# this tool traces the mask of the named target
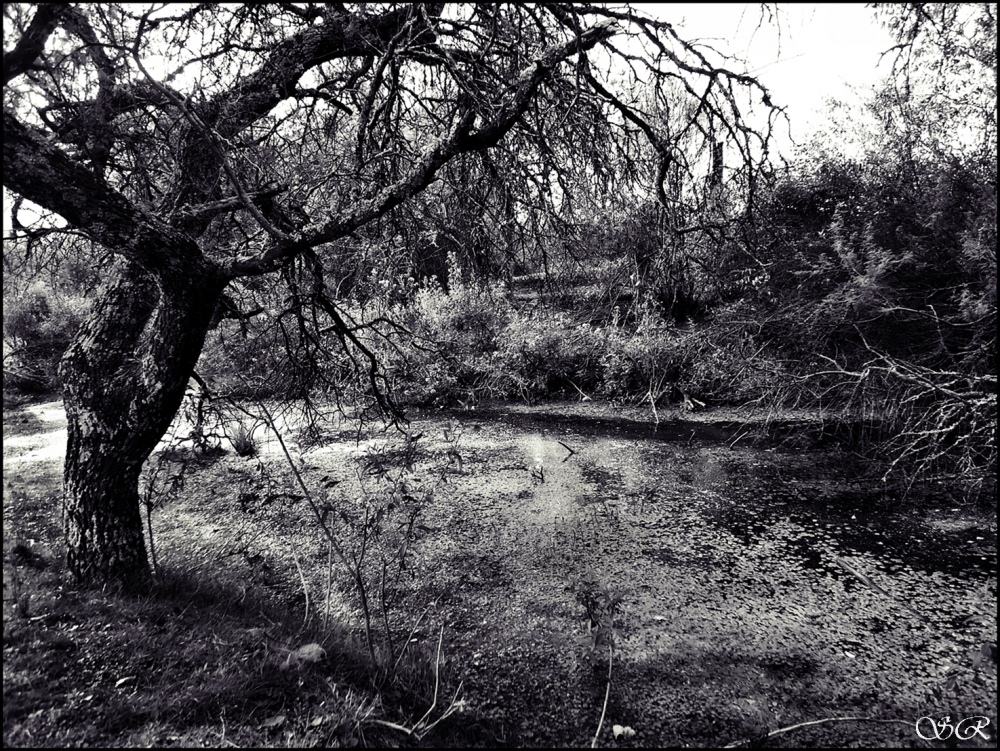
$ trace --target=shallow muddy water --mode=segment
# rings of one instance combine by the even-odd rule
[[[742,424],[617,419],[613,412],[555,413],[551,409],[467,416],[459,445],[466,462],[428,511],[437,532],[422,539],[423,573],[446,593],[445,620],[456,634],[454,649],[474,648],[501,677],[469,667],[469,684],[477,699],[504,714],[513,700],[502,675],[516,676],[533,662],[550,683],[530,688],[522,716],[543,705],[561,709],[515,729],[522,743],[585,745],[596,729],[606,658],[587,652],[587,617],[576,596],[582,580],[620,596],[610,723],[633,726],[642,745],[694,743],[707,730],[694,721],[709,704],[721,736],[736,740],[753,730],[809,719],[829,706],[882,707],[881,716],[909,716],[952,671],[968,667],[981,642],[995,641],[996,538],[991,519],[933,496],[903,500],[874,481],[863,480],[856,459],[836,448],[784,450],[758,431],[757,446],[742,444]],[[432,434],[436,422],[417,419],[414,428]],[[905,743],[912,739],[902,731],[885,739]]]

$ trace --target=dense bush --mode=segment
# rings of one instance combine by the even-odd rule
[[[857,159],[823,153],[808,169],[779,181],[762,207],[762,223],[770,228],[770,239],[753,250],[767,260],[770,274],[762,293],[755,298],[762,340],[804,376],[798,399],[835,407],[879,421],[886,440],[872,446],[875,454],[892,459],[891,468],[912,478],[950,478],[976,496],[989,495],[996,473],[996,156],[915,153],[904,134],[890,132],[875,148]]]
[[[586,323],[578,323],[566,312],[537,309],[530,313],[514,315],[498,338],[499,393],[506,395],[516,394],[529,399],[551,395],[576,395],[596,389],[602,380],[601,358],[604,339],[601,330]]]
[[[4,346],[4,388],[35,393],[49,392],[59,388],[58,365],[60,359],[90,308],[90,302],[81,296],[58,293],[44,283],[35,283],[22,294],[5,301],[3,320]]]
[[[381,307],[375,306],[363,315],[369,320],[386,319],[396,322],[401,328],[396,337],[386,336],[373,341],[385,363],[389,379],[404,401],[420,404],[446,404],[468,398],[483,386],[485,363],[495,350],[497,332],[505,326],[511,311],[504,286],[500,283],[482,284],[467,280],[454,254],[448,256],[448,289],[434,276],[419,285],[411,278],[402,281],[405,302]],[[397,297],[387,290],[387,301]]]
[[[767,333],[791,355],[811,363],[819,354],[836,358],[849,368],[868,360],[872,350],[930,367],[971,369],[975,373],[995,372],[996,328],[996,184],[976,161],[906,161],[891,152],[858,160],[828,157],[809,173],[786,177],[773,189],[760,220],[772,229],[771,242],[755,251],[768,254],[769,267]]]
[[[281,295],[272,295],[269,315],[242,325],[227,320],[209,337],[206,368],[235,386],[238,372],[274,393],[291,396],[331,384],[341,393],[371,399],[374,388],[369,353],[381,364],[382,384],[407,405],[468,404],[483,396],[524,399],[601,397],[620,401],[677,401],[687,396],[712,404],[761,402],[833,407],[882,421],[898,466],[919,466],[922,472],[995,473],[995,437],[989,427],[996,410],[996,221],[995,156],[915,149],[885,111],[875,111],[878,128],[853,140],[871,147],[850,156],[816,145],[772,184],[760,184],[759,202],[745,212],[741,223],[718,230],[678,231],[655,204],[566,222],[556,235],[531,238],[540,259],[522,254],[515,266],[536,284],[514,296],[504,284],[477,276],[498,271],[476,260],[486,249],[481,231],[464,233],[456,214],[434,232],[412,225],[380,239],[375,232],[352,251],[374,260],[353,276],[339,302],[357,340],[345,345],[322,310],[308,326],[285,314]],[[416,274],[413,259],[429,247],[439,256],[449,248],[445,282]],[[467,236],[475,247],[466,248],[454,239]]]
[[[715,404],[741,404],[777,393],[787,377],[783,366],[769,355],[753,334],[755,327],[746,315],[750,312],[742,305],[719,308],[711,317],[700,324],[668,325],[650,316],[636,328],[608,328],[603,360],[603,393],[611,398],[628,399],[648,397],[678,399],[684,394]]]
[[[669,324],[655,313],[646,313],[638,324],[621,322],[617,308],[606,326],[591,324],[587,311],[575,316],[567,311],[536,304],[516,309],[502,285],[467,282],[454,267],[449,291],[432,282],[421,286],[407,303],[393,306],[386,315],[401,323],[413,337],[405,347],[383,340],[378,352],[386,364],[388,376],[403,402],[422,405],[468,403],[482,397],[537,399],[601,397],[627,401],[644,401],[651,397],[657,402],[682,399],[682,393],[715,403],[740,403],[765,396],[784,374],[782,367],[768,357],[754,336],[744,308],[731,306],[700,326]],[[374,307],[367,312],[369,321],[387,312]]]
[[[644,324],[631,331],[623,327],[619,328],[617,319],[613,319],[611,327],[607,330],[607,345],[602,356],[603,376],[603,393],[610,398],[640,397],[650,390],[656,397],[676,384],[680,375],[682,362],[677,358],[676,342],[672,341],[668,327],[655,319],[647,319]]]
[[[497,333],[506,326],[512,313],[504,284],[466,282],[454,256],[449,257],[449,285],[447,291],[438,280],[432,277],[416,290],[410,301],[398,308],[396,319],[411,330],[418,337],[435,343],[446,349],[470,353],[486,353],[495,349]]]

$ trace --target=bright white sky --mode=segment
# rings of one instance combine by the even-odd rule
[[[861,4],[791,4],[778,6],[777,21],[761,19],[760,5],[739,3],[725,4],[689,4],[650,3],[640,6],[647,12],[673,24],[681,37],[690,40],[695,37],[710,44],[720,52],[747,60],[747,72],[757,77],[770,91],[773,104],[787,107],[794,140],[801,143],[822,124],[826,100],[832,97],[855,103],[858,97],[849,87],[856,87],[858,93],[870,94],[880,79],[888,73],[891,60],[889,56],[879,65],[880,54],[893,46],[892,37],[876,19],[873,10]]]

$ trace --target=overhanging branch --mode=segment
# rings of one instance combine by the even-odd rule
[[[4,53],[2,66],[3,84],[5,86],[16,77],[30,69],[41,54],[50,35],[63,16],[72,9],[70,5],[62,3],[41,3],[26,31],[12,50]]]
[[[576,39],[547,50],[521,72],[516,83],[514,96],[501,107],[497,116],[477,129],[472,130],[477,114],[471,110],[462,111],[450,132],[431,149],[408,176],[382,190],[372,198],[357,205],[349,213],[332,216],[318,227],[309,228],[291,242],[275,243],[259,256],[235,260],[225,271],[232,277],[258,275],[275,270],[303,251],[348,235],[369,222],[385,214],[430,185],[439,169],[458,154],[485,149],[496,145],[524,115],[531,103],[540,84],[557,65],[572,55],[591,49],[600,42],[611,38],[617,30],[613,20],[607,20],[584,32]]]
[[[63,217],[71,226],[84,231],[94,240],[134,261],[149,271],[155,272],[169,267],[203,261],[196,243],[187,236],[138,208],[83,165],[74,160],[36,129],[22,123],[6,108],[3,115],[4,140],[3,145],[4,162],[3,185],[12,191]]]

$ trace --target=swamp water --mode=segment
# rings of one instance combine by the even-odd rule
[[[418,546],[428,593],[441,597],[441,616],[464,671],[471,701],[494,710],[519,744],[588,745],[596,729],[607,679],[607,642],[595,639],[579,594],[586,590],[600,607],[616,599],[612,683],[602,743],[614,724],[633,727],[640,746],[736,741],[763,730],[840,714],[912,720],[930,712],[930,692],[958,674],[958,682],[971,680],[971,662],[983,642],[995,642],[996,538],[989,519],[942,499],[899,500],[875,481],[861,479],[857,461],[840,450],[743,446],[738,423],[660,422],[620,419],[607,407],[569,417],[555,406],[546,411],[525,408],[468,419],[458,445],[465,462],[427,511],[431,530]],[[958,710],[995,717],[996,672]],[[885,743],[916,741],[912,728],[878,726]],[[436,422],[417,420],[414,429],[431,436]],[[870,727],[849,729],[847,737],[872,738]]]

